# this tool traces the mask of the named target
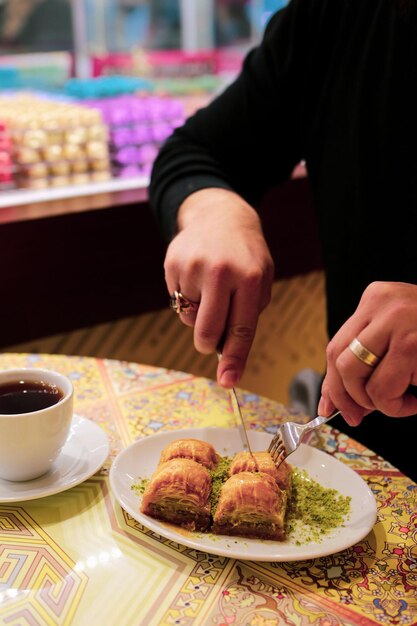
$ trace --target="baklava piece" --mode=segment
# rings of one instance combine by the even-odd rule
[[[268,539],[281,541],[285,539],[285,531],[284,524],[287,498],[287,494],[279,488],[275,480],[271,475],[261,472],[251,472],[245,471],[233,475],[223,484],[214,517],[212,531],[217,534],[242,536],[252,538]]]
[[[175,458],[159,465],[150,482],[144,492],[140,510],[144,514],[162,521],[166,521],[178,525],[191,531],[203,531],[208,528],[210,521],[210,502],[211,478],[207,468],[193,460],[184,458]]]
[[[290,497],[291,487],[291,475],[292,467],[284,460],[277,468],[269,452],[265,451],[251,453],[246,451],[236,454],[230,467],[229,474],[232,475],[245,471],[254,472],[258,471],[271,475],[282,490],[287,492],[287,496]]]
[[[211,470],[216,466],[220,457],[213,446],[207,442],[191,438],[185,438],[183,439],[178,439],[167,445],[162,451],[160,459],[160,463],[164,463],[174,458],[185,458],[190,459],[199,463]]]

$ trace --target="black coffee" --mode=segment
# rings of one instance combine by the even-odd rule
[[[7,415],[32,412],[40,410],[56,404],[62,399],[64,395],[63,391],[56,386],[42,381],[32,381],[16,380],[0,384],[0,414]]]

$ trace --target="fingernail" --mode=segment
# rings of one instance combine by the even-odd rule
[[[220,378],[220,383],[223,387],[227,387],[227,388],[235,386],[238,382],[239,381],[239,377],[237,372],[233,370],[225,370],[222,374]]]

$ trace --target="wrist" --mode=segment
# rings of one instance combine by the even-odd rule
[[[240,220],[241,225],[245,225],[252,227],[260,228],[260,219],[258,213],[240,196],[235,192],[221,188],[205,188],[192,193],[183,201],[178,211],[177,220],[178,230],[182,230],[191,224],[195,220],[201,220],[205,217],[220,219],[220,220],[235,216]]]

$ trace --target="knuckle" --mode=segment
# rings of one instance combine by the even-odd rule
[[[369,283],[364,290],[364,294],[369,295],[373,295],[379,291],[382,283],[378,281],[372,281],[374,282]]]
[[[380,385],[375,381],[373,376],[370,376],[367,380],[364,386],[367,394],[372,400],[376,404],[380,404],[383,399],[383,394]]]
[[[409,304],[404,301],[398,300],[391,300],[389,308],[386,308],[384,313],[386,323],[394,326],[398,324],[398,320],[406,320],[409,318],[410,314]]]
[[[369,283],[365,289],[363,293],[367,296],[371,296],[372,297],[376,295],[382,295],[387,291],[388,283],[387,283],[383,281],[374,281],[370,283]]]
[[[348,374],[351,368],[351,367],[348,362],[347,356],[343,351],[342,353],[338,355],[334,362],[337,370],[342,377],[346,374]]]
[[[195,330],[195,344],[198,351],[204,354],[208,354],[214,351],[217,345],[218,341],[218,333],[211,329],[203,327],[201,327]]]
[[[373,281],[366,287],[363,293],[361,300],[362,303],[366,303],[366,306],[371,307],[375,307],[379,303],[380,306],[385,305],[388,301],[391,305],[392,301],[390,290],[390,285],[388,282],[380,281]]]
[[[225,262],[218,262],[213,264],[210,268],[210,277],[212,282],[216,285],[220,285],[227,281],[227,283],[232,273],[230,266]]]
[[[335,363],[336,360],[338,356],[338,352],[335,345],[331,340],[327,345],[326,350],[326,357],[328,362],[331,363]]]
[[[266,268],[258,267],[254,267],[248,268],[243,271],[233,262],[224,262],[214,262],[209,269],[211,280],[214,284],[219,285],[231,280],[233,276],[240,275],[240,280],[246,289],[258,292],[270,275]]]
[[[166,276],[172,273],[177,275],[179,267],[179,266],[175,259],[171,256],[167,255],[165,258],[163,268],[164,266],[165,276]]]
[[[235,324],[230,327],[229,330],[230,335],[237,339],[242,340],[246,342],[249,342],[253,341],[255,334],[255,329],[252,327],[240,324]]]
[[[253,270],[246,273],[245,278],[245,284],[247,288],[254,291],[258,290],[263,285],[264,279],[264,272],[260,270]]]

